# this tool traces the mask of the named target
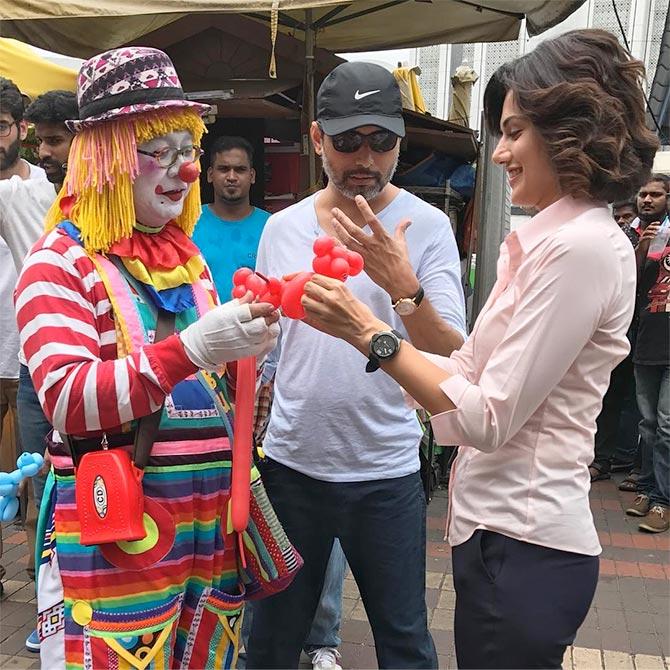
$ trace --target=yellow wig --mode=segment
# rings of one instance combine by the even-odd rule
[[[75,135],[70,150],[66,178],[57,199],[46,215],[45,227],[48,232],[68,217],[79,229],[86,251],[106,252],[116,241],[131,236],[136,219],[132,189],[132,185],[139,171],[138,165],[137,146],[157,137],[173,132],[185,130],[191,133],[194,143],[199,146],[206,128],[199,114],[192,109],[165,108],[152,112],[126,116],[119,119],[100,123],[84,129]],[[191,235],[201,211],[199,182],[195,180],[185,200],[183,210],[175,222],[186,234]],[[67,216],[63,212],[66,202],[72,204]]]

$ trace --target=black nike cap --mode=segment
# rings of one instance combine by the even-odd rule
[[[347,62],[341,64],[329,73],[322,83],[318,91],[316,117],[325,134],[331,136],[366,125],[376,125],[404,137],[405,131],[400,90],[394,76],[387,70],[379,65],[363,62]]]

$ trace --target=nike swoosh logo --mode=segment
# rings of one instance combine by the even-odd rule
[[[359,90],[356,91],[354,97],[357,101],[369,96],[380,92],[380,88],[376,90],[368,91],[369,92],[360,93]]]

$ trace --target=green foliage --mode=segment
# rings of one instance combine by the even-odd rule
[[[28,131],[27,137],[22,143],[20,151],[20,156],[32,164],[36,164],[39,162],[38,151],[38,143],[35,134],[34,126],[30,125]]]

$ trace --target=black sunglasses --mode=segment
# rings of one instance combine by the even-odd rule
[[[350,130],[330,137],[336,151],[344,153],[353,153],[357,151],[365,144],[373,151],[379,153],[384,153],[393,149],[396,145],[399,136],[392,132],[387,130],[381,130],[368,134],[363,134],[354,130]]]

